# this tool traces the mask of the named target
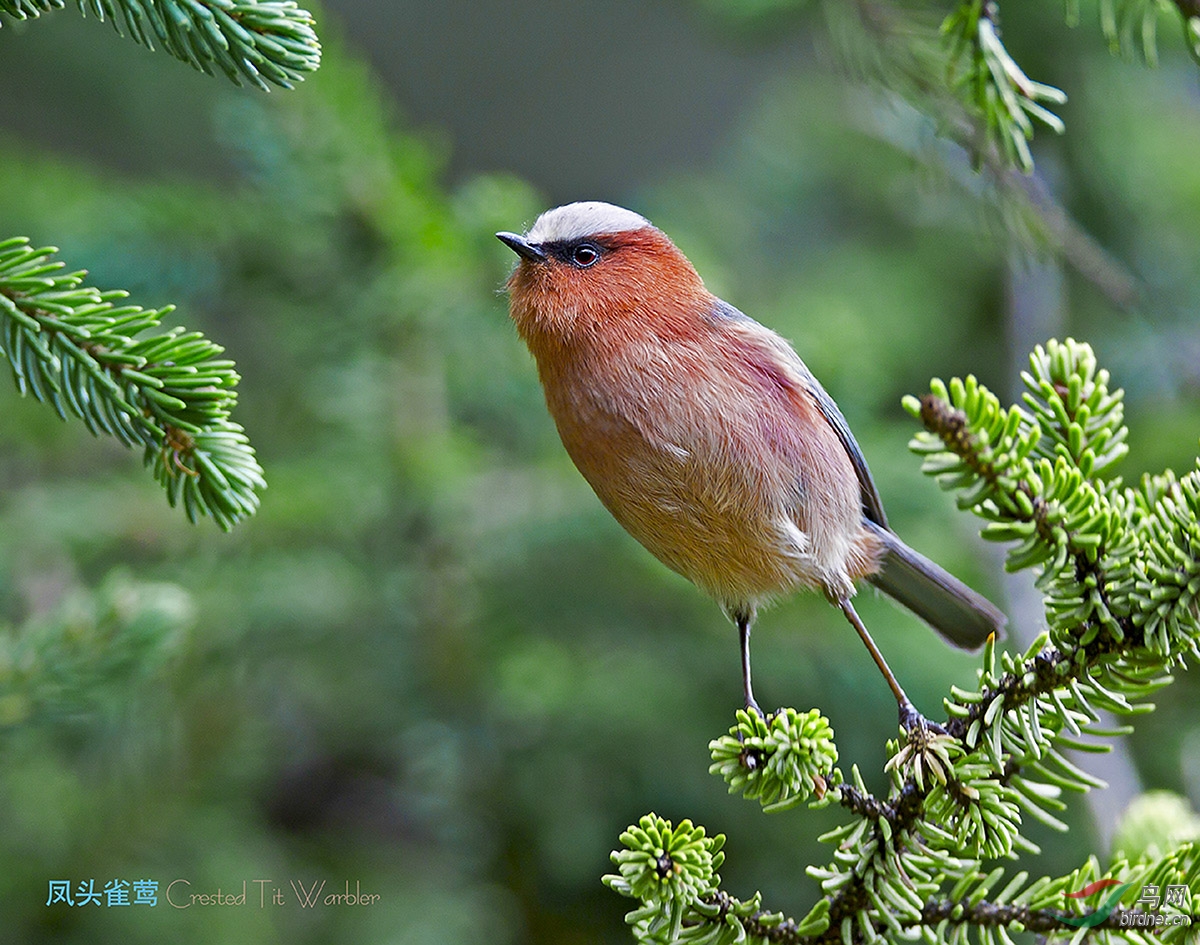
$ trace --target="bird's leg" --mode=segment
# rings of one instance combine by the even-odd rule
[[[925,719],[916,708],[902,688],[848,598],[842,598],[836,602],[865,644],[878,668],[883,675],[897,702],[899,713],[899,723],[906,733],[918,729],[932,729],[936,731],[939,727]]]
[[[752,615],[744,613],[738,613],[735,618],[739,632],[745,706],[746,710],[754,712],[761,716],[765,716],[753,696],[751,676],[750,653],[750,635]]]

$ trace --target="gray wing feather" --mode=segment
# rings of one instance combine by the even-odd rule
[[[887,529],[887,522],[881,499],[862,452],[853,435],[846,420],[832,398],[823,388],[792,348],[782,339],[747,316],[734,306],[717,298],[714,304],[713,318],[750,322],[776,339],[779,352],[797,369],[821,414],[836,433],[854,468],[860,487],[862,509],[865,518]]]
[[[830,396],[810,374],[810,391],[819,410],[836,433],[852,463],[859,483],[864,517],[886,529],[888,526],[880,495],[874,482],[864,456],[839,408]]]

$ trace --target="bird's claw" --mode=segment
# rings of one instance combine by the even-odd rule
[[[919,712],[912,703],[906,700],[899,707],[899,724],[906,736],[910,741],[923,738],[926,734],[947,735],[946,729],[938,723],[930,721]]]

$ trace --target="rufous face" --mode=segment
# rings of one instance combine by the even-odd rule
[[[543,214],[524,237],[500,236],[522,256],[508,282],[514,322],[537,356],[542,344],[568,345],[576,334],[592,338],[603,332],[678,331],[680,324],[708,305],[708,296],[696,271],[669,239],[637,214],[606,204],[570,204]]]

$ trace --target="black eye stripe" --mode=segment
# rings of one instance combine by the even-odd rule
[[[569,264],[576,268],[587,268],[596,262],[605,252],[603,246],[594,240],[586,239],[548,242],[541,245],[543,251],[561,261]]]

